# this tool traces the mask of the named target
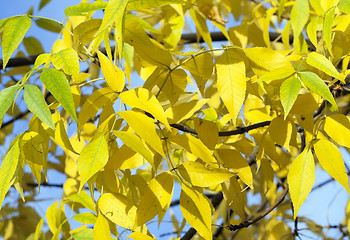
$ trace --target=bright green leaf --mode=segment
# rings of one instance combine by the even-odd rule
[[[3,63],[3,70],[5,70],[5,68],[11,56],[18,46],[23,39],[26,33],[30,27],[31,25],[31,19],[27,16],[18,16],[16,17],[8,18],[5,24],[4,28],[4,32],[2,38]]]
[[[50,110],[41,92],[36,85],[25,85],[24,90],[24,99],[26,103],[29,110],[37,116],[40,120],[51,128],[55,130],[55,127],[52,118]]]
[[[15,85],[4,89],[0,92],[0,119],[2,119],[9,108],[15,96],[16,92],[21,86],[19,85]]]
[[[47,68],[45,68],[41,74],[40,77],[41,80],[47,88],[51,93],[63,107],[72,117],[76,122],[78,122],[77,120],[74,103],[72,93],[67,79],[63,73],[55,69]]]
[[[68,75],[70,75],[74,77],[74,78],[78,76],[79,72],[79,59],[77,53],[74,49],[70,48],[67,48],[53,54],[51,58],[51,61],[55,68],[59,70],[61,69]]]
[[[350,0],[340,0],[338,4],[338,6],[339,10],[345,13],[350,14]]]
[[[293,29],[293,31],[294,39],[298,38],[302,31],[304,27],[308,20],[309,16],[309,4],[308,0],[296,0],[295,4],[292,9],[291,14],[291,25]]]
[[[82,16],[86,15],[83,13],[87,13],[91,11],[95,11],[104,9],[107,5],[107,2],[95,1],[97,2],[89,3],[81,3],[77,5],[71,6],[66,8],[64,12],[67,17],[70,16]]]
[[[292,108],[298,96],[301,87],[301,83],[299,79],[294,76],[292,76],[283,82],[280,88],[280,96],[282,105],[284,109],[284,120],[287,117],[289,112]]]

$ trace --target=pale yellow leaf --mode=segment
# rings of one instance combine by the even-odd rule
[[[141,109],[151,114],[152,114],[153,117],[161,122],[170,129],[170,127],[163,109],[161,105],[155,96],[145,88],[136,88],[138,89],[134,89],[121,93],[120,95],[120,99],[126,104],[131,107],[133,107]]]
[[[341,153],[335,145],[329,141],[324,139],[319,139],[318,141],[313,144],[314,149],[317,157],[323,169],[325,170],[337,181],[350,193],[349,185],[348,181],[348,177],[342,157]]]
[[[334,114],[336,115],[329,116],[325,118],[324,127],[324,129],[329,136],[338,144],[345,147],[350,148],[350,119],[346,116],[342,114]]]
[[[195,186],[204,187],[214,186],[221,183],[225,181],[234,175],[234,173],[222,168],[216,168],[209,166],[205,166],[202,164],[198,162],[187,161],[176,168],[178,169],[178,170],[182,177],[193,185]]]
[[[143,113],[134,111],[124,111],[118,113],[120,117],[122,117],[137,134],[156,151],[162,156],[165,158],[165,154],[163,150],[162,143],[156,131],[156,125],[153,119],[150,118]]]
[[[219,131],[217,126],[214,122],[197,118],[194,121],[195,125],[195,129],[197,133],[199,138],[208,148],[212,150],[214,149],[216,144],[219,139]]]
[[[315,165],[314,160],[311,149],[308,145],[300,155],[293,161],[287,176],[290,192],[291,197],[294,209],[294,219],[296,218],[300,208],[303,203],[307,197],[311,190],[315,179]]]
[[[78,171],[81,178],[81,184],[80,182],[79,192],[83,188],[84,184],[96,173],[102,169],[106,164],[108,160],[109,155],[107,142],[105,138],[104,134],[100,133],[101,134],[96,135],[94,139],[87,145],[83,149],[80,154],[78,161]]]
[[[229,112],[234,123],[235,122],[243,103],[245,96],[246,90],[246,86],[245,65],[241,55],[234,49],[227,49],[223,54],[216,63],[217,75],[217,86],[220,96]]]

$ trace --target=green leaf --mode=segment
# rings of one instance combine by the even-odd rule
[[[282,105],[284,109],[284,118],[285,120],[289,112],[293,106],[298,96],[301,87],[301,83],[299,79],[294,76],[292,76],[283,82],[280,88],[280,96]]]
[[[90,3],[83,3],[76,5],[68,7],[64,10],[66,16],[82,16],[86,15],[83,13],[87,13],[91,11],[95,11],[104,9],[107,5],[107,2],[103,2],[99,1],[98,2]]]
[[[317,75],[315,73],[311,72],[299,72],[298,74],[300,75],[301,79],[306,86],[313,92],[314,92],[322,97],[331,103],[336,110],[337,108],[337,106],[335,101],[332,95],[324,81]]]
[[[57,22],[55,20],[47,19],[39,18],[41,19],[37,19],[35,22],[37,26],[46,30],[56,33],[60,33],[62,28],[62,26]]]
[[[63,73],[55,69],[47,68],[45,68],[40,76],[40,79],[51,93],[63,107],[72,117],[78,123],[73,99],[73,97],[68,81]]]
[[[16,85],[3,89],[0,93],[0,118],[1,120],[9,108],[14,98],[16,91],[22,86],[20,85]]]
[[[29,110],[37,116],[40,120],[51,128],[55,130],[55,127],[52,118],[50,110],[41,92],[36,85],[25,85],[24,90],[24,99],[26,103]]]
[[[104,136],[104,134],[100,133],[87,145],[83,149],[80,154],[78,161],[77,167],[81,180],[80,184],[79,191],[80,192],[84,185],[92,176],[103,168],[106,164],[108,160],[109,156],[108,147],[107,142]]]
[[[31,37],[27,37],[23,39],[23,43],[26,49],[27,53],[31,55],[35,55],[44,53],[44,50],[40,42],[37,38]]]
[[[7,192],[14,181],[15,180],[13,177],[16,171],[20,153],[19,143],[19,139],[21,135],[19,135],[14,141],[14,143],[6,155],[6,156],[3,161],[0,170],[0,209],[2,204],[2,203]]]
[[[349,14],[350,14],[350,0],[340,0],[338,4],[338,9],[343,12]]]
[[[31,25],[31,19],[27,16],[20,16],[16,17],[8,18],[4,27],[4,32],[2,38],[3,63],[3,70],[5,70],[5,68],[11,56],[18,46],[23,39],[26,33],[30,27]]]

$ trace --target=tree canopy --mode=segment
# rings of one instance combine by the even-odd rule
[[[294,239],[302,236],[301,223],[316,236],[325,239],[325,229],[338,228],[340,238],[347,237],[350,224],[350,203],[345,207],[346,219],[336,225],[323,226],[298,213],[311,191],[336,180],[350,194],[348,179],[350,172],[340,153],[350,150],[349,86],[350,36],[350,0],[344,0],[146,0],[85,1],[64,9],[65,19],[54,19],[41,16],[40,11],[52,0],[41,0],[40,5],[30,9],[26,14],[0,20],[2,58],[0,65],[2,70],[0,99],[1,143],[6,147],[0,170],[1,235],[6,239],[157,239],[157,228],[150,229],[149,224],[169,221],[165,216],[170,213],[169,237],[175,239]],[[63,195],[40,216],[33,207],[42,187],[60,187]],[[40,36],[27,36],[33,24],[58,35],[50,51],[44,52]],[[333,178],[314,187],[316,167],[324,169]],[[56,172],[65,175],[65,182],[55,185],[48,181],[49,175]],[[25,130],[12,138],[14,122],[25,122]],[[180,211],[176,214],[170,209],[180,205]],[[259,204],[247,200],[259,196]]]

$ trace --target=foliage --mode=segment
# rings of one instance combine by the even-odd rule
[[[83,1],[64,10],[66,17],[62,22],[52,19],[33,15],[33,10],[23,15],[0,20],[2,47],[2,70],[13,79],[7,82],[2,81],[4,88],[0,93],[0,118],[5,120],[1,128],[3,142],[12,131],[13,123],[24,117],[28,118],[26,130],[13,139],[3,160],[0,170],[1,233],[5,239],[124,239],[156,239],[148,226],[157,217],[160,224],[168,210],[171,215],[176,238],[191,239],[196,233],[202,239],[222,238],[253,239],[292,239],[299,236],[298,223],[305,222],[313,233],[325,239],[322,227],[297,213],[311,191],[315,180],[315,168],[323,168],[350,193],[346,168],[339,149],[350,149],[349,87],[347,89],[350,57],[350,0],[251,1],[247,0],[110,0],[106,2],[97,0],[93,2]],[[62,197],[50,206],[41,218],[29,204],[39,195],[32,186],[50,186],[48,180],[49,168],[66,175]],[[33,23],[60,36],[53,44],[50,53],[44,53],[39,39],[25,35]],[[13,185],[22,198],[10,203],[6,196]],[[338,226],[343,238],[348,234],[346,224],[350,225],[350,208],[348,203],[346,223]],[[262,200],[260,206],[248,203],[247,197],[260,194]],[[214,48],[217,35],[228,40],[221,48]],[[180,204],[182,216],[172,214],[170,207]],[[188,25],[196,25],[197,35],[185,34]],[[16,50],[20,44],[24,45],[29,58],[21,58],[25,53]],[[22,113],[18,105],[23,98],[28,110]],[[215,34],[208,32],[213,26],[221,32]],[[51,1],[41,0],[39,10]],[[225,19],[236,22],[232,28]],[[72,219],[81,225],[72,225]],[[176,185],[181,191],[173,191]]]

